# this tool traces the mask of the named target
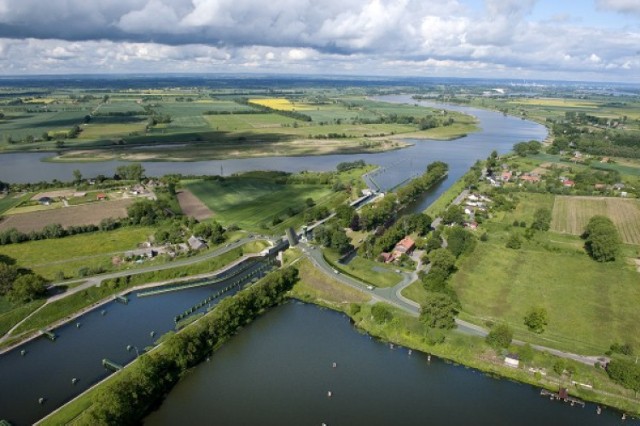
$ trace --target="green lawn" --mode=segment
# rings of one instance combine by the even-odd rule
[[[18,264],[28,268],[50,280],[54,279],[58,271],[62,271],[67,276],[74,276],[78,268],[85,266],[90,268],[100,266],[110,266],[112,253],[122,252],[136,248],[138,243],[145,241],[154,232],[152,228],[144,227],[126,227],[113,231],[88,233],[57,239],[41,240],[0,246],[0,255],[5,255],[15,259]]]
[[[378,287],[390,287],[394,286],[400,282],[402,278],[400,274],[396,273],[394,268],[388,265],[361,257],[357,255],[346,264],[342,264],[338,262],[339,256],[334,250],[324,250],[325,258],[338,270],[360,280]]]
[[[220,181],[203,181],[191,183],[185,186],[214,212],[214,218],[225,225],[236,224],[247,230],[262,230],[270,228],[274,217],[280,217],[284,220],[288,208],[304,208],[305,200],[310,197],[318,204],[330,198],[334,194],[328,185],[293,185],[279,184],[270,179],[264,179],[248,177],[233,177]]]
[[[31,193],[21,196],[17,196],[14,194],[10,194],[1,198],[0,199],[0,214],[1,214],[9,210],[15,206],[21,203],[21,202],[29,200]]]
[[[603,353],[614,342],[628,342],[640,348],[640,311],[637,306],[640,301],[640,275],[625,264],[624,260],[612,263],[598,263],[571,247],[547,250],[534,244],[526,244],[522,250],[507,249],[502,242],[498,240],[480,244],[471,256],[463,260],[459,266],[459,271],[451,278],[451,285],[458,293],[462,306],[462,317],[481,324],[487,321],[505,321],[515,329],[518,336],[539,343],[583,353]],[[545,333],[539,336],[527,331],[523,323],[523,317],[532,306],[543,306],[549,314],[549,324]],[[549,232],[548,239],[553,240],[567,238]]]

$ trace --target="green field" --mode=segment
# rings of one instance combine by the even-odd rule
[[[326,249],[324,253],[325,258],[335,269],[362,281],[377,287],[390,287],[394,286],[400,282],[402,278],[400,274],[396,273],[394,267],[358,256],[353,257],[348,263],[344,264],[338,262],[339,256],[334,250]]]
[[[556,196],[553,208],[553,219],[551,223],[552,229],[557,232],[581,236],[590,218],[596,215],[603,215],[609,217],[614,223],[623,242],[630,244],[640,245],[640,200],[608,197]]]
[[[517,335],[532,341],[582,353],[604,353],[613,342],[629,342],[636,347],[640,347],[640,311],[637,307],[640,296],[640,275],[622,261],[614,263],[597,263],[586,255],[570,250],[550,252],[534,246],[519,250],[506,249],[503,244],[485,243],[477,247],[474,253],[460,264],[459,271],[452,277],[451,284],[458,294],[462,305],[462,316],[482,325],[488,320],[495,322],[504,321],[515,329]],[[549,315],[549,324],[545,333],[539,336],[527,331],[522,321],[527,311],[533,306],[545,307]]]
[[[252,230],[262,230],[270,228],[274,217],[285,217],[288,208],[304,207],[306,199],[310,197],[318,204],[328,201],[334,193],[328,185],[295,185],[279,184],[270,179],[238,177],[232,177],[221,181],[200,181],[187,184],[187,188],[214,212],[214,219],[219,221],[225,225],[236,224],[243,229]]]
[[[17,264],[31,269],[36,273],[50,280],[54,280],[60,270],[67,276],[74,276],[80,267],[111,267],[111,256],[137,248],[138,244],[148,240],[155,230],[145,227],[126,227],[114,231],[83,234],[57,239],[40,240],[0,246],[0,254],[8,256],[16,260]]]

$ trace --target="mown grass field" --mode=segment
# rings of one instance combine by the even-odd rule
[[[67,276],[72,276],[76,273],[78,268],[85,266],[90,267],[109,265],[111,261],[111,254],[135,249],[137,244],[147,240],[154,232],[153,228],[145,227],[126,227],[114,231],[83,234],[57,239],[41,240],[0,246],[0,255],[6,255],[16,260],[17,264],[29,268],[48,279],[54,279],[58,271],[62,271]]]
[[[400,274],[396,273],[394,267],[358,256],[353,257],[351,260],[344,264],[338,262],[339,254],[333,250],[327,249],[324,252],[325,257],[333,267],[337,270],[352,276],[360,280],[378,287],[390,287],[394,286],[400,282],[402,278]]]
[[[640,245],[640,201],[635,199],[629,199],[606,197],[558,196],[557,196],[554,203],[551,227],[556,232],[578,235],[582,234],[590,218],[596,215],[603,215],[608,217],[614,222],[623,242]]]
[[[274,217],[285,217],[288,208],[304,208],[306,198],[312,198],[317,205],[331,197],[333,192],[328,185],[294,185],[278,184],[269,179],[238,177],[232,177],[221,181],[200,181],[187,184],[189,190],[213,211],[213,218],[225,225],[236,224],[245,230],[258,230],[271,228],[271,224]]]
[[[520,250],[507,249],[501,241],[480,244],[472,255],[462,261],[458,272],[451,278],[451,285],[456,290],[462,305],[462,317],[483,325],[485,321],[506,322],[516,331],[516,335],[543,344],[581,353],[604,353],[613,342],[628,342],[636,347],[640,347],[640,312],[637,308],[640,297],[640,275],[622,261],[611,263],[599,263],[569,247],[565,250],[547,250],[534,244],[527,244]],[[536,335],[527,331],[522,321],[529,309],[535,306],[545,307],[549,316],[549,325],[543,335]],[[550,233],[548,238],[553,238],[554,234]]]

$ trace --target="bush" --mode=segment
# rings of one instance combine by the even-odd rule
[[[490,346],[496,349],[504,348],[508,348],[512,341],[513,336],[513,332],[508,325],[504,324],[498,324],[491,329],[485,340]]]
[[[382,303],[378,303],[373,305],[371,309],[371,313],[374,321],[377,323],[382,324],[391,321],[393,317],[392,313]]]

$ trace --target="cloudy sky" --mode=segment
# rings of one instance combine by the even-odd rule
[[[0,75],[88,73],[208,72],[215,73],[272,73],[412,76],[491,77],[640,82],[640,0],[47,0],[0,0]]]

